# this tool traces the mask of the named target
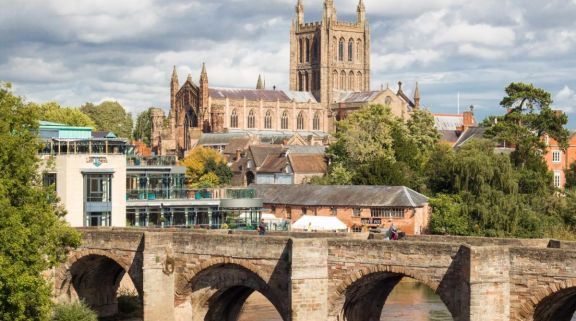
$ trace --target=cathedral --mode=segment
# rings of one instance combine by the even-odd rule
[[[167,118],[162,109],[152,109],[152,149],[158,155],[176,155],[182,157],[193,148],[204,133],[225,133],[244,132],[253,135],[299,135],[313,141],[326,143],[326,137],[335,130],[335,121],[345,118],[347,114],[368,104],[377,103],[389,105],[396,116],[408,119],[412,110],[419,107],[420,96],[417,84],[412,101],[403,91],[401,82],[396,92],[383,87],[378,91],[371,91],[370,76],[370,29],[366,16],[364,0],[358,1],[356,22],[339,21],[333,0],[325,0],[322,20],[318,22],[305,22],[303,0],[297,0],[290,32],[290,90],[267,89],[260,77],[255,89],[223,88],[209,86],[208,68],[203,64],[197,85],[190,74],[181,85],[174,66],[170,86],[170,110]]]

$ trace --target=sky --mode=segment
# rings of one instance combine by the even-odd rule
[[[220,87],[254,88],[259,74],[264,74],[268,88],[275,84],[279,89],[288,89],[289,63],[289,30],[297,0],[0,0],[0,80],[11,82],[16,93],[36,102],[55,101],[65,106],[77,107],[86,102],[117,101],[134,114],[153,106],[169,109],[169,83],[173,65],[176,65],[181,83],[190,73],[197,84],[202,63],[206,63],[210,85]],[[551,92],[554,102],[553,107],[565,111],[569,118],[569,128],[576,129],[576,6],[576,0],[402,0],[364,0],[371,29],[371,48],[372,90],[378,90],[382,85],[397,89],[397,82],[402,80],[404,92],[411,93],[418,80],[423,104],[435,113],[457,113],[459,95],[461,111],[472,105],[478,122],[488,115],[502,114],[503,108],[498,105],[509,82],[527,82]],[[358,0],[335,0],[339,20],[354,21]],[[306,21],[320,20],[323,0],[303,0]]]

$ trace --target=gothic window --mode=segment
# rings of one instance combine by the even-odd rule
[[[302,73],[300,71],[298,74],[298,91],[303,91],[303,84],[304,82],[303,77],[304,77]]]
[[[333,89],[338,89],[338,72],[335,70],[334,69],[333,76]]]
[[[313,119],[313,130],[320,130],[320,121],[319,112],[316,112]]]
[[[272,127],[272,118],[271,111],[267,111],[265,115],[264,124],[265,129],[271,129]]]
[[[344,91],[347,90],[346,85],[346,73],[345,71],[341,71],[340,78],[340,89]]]
[[[358,38],[356,47],[357,51],[357,61],[360,63],[362,63],[362,41],[359,39]]]
[[[319,42],[317,38],[314,38],[313,41],[313,54],[312,61],[314,62],[318,62],[319,58],[318,60],[319,53],[318,52],[319,46]]]
[[[238,115],[236,109],[234,109],[231,114],[230,119],[230,127],[233,128],[237,128],[238,126]]]
[[[357,90],[356,85],[356,83],[354,77],[354,72],[352,71],[350,71],[349,76],[348,83],[349,81],[348,87],[350,91],[354,91]]]
[[[338,59],[339,61],[343,61],[344,59],[344,41],[342,38],[339,43],[338,52]]]
[[[310,60],[310,40],[307,38],[305,42],[306,44],[306,62],[309,62]]]
[[[301,39],[299,39],[299,62],[302,63],[303,61],[303,40]]]
[[[337,46],[338,42],[336,37],[333,38],[333,43],[332,54],[334,62],[335,61],[337,61]]]
[[[250,110],[247,121],[248,125],[248,128],[255,128],[255,118],[254,111],[252,110]]]
[[[287,111],[284,111],[281,118],[281,129],[288,129],[288,115]]]
[[[363,87],[363,79],[361,71],[357,72],[356,80],[357,82],[357,90],[360,91],[364,90]]]
[[[392,98],[389,96],[388,95],[385,99],[385,105],[390,106],[391,102],[392,102]]]
[[[353,46],[354,42],[351,38],[349,41],[348,48],[348,61],[352,62],[353,60]]]
[[[304,117],[302,113],[303,112],[300,112],[297,117],[297,129],[299,130],[303,130],[304,128]]]
[[[307,71],[305,71],[304,74],[305,75],[304,78],[304,91],[309,91],[309,75]]]

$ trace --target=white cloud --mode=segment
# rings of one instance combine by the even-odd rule
[[[495,60],[502,59],[508,56],[507,51],[499,49],[492,49],[475,46],[471,44],[465,44],[458,47],[458,52],[463,55],[468,56],[475,57],[487,60]]]
[[[570,88],[569,86],[565,85],[554,97],[554,108],[561,110],[567,113],[572,113],[576,112],[576,95],[575,91]]]
[[[382,55],[374,55],[372,61],[373,68],[371,69],[375,72],[391,70],[397,70],[402,69],[416,65],[427,65],[441,59],[441,55],[439,52],[432,50],[410,50],[412,51],[400,53],[393,53]]]

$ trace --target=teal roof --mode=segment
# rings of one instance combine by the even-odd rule
[[[46,121],[39,121],[39,132],[41,137],[46,138],[73,139],[84,139],[92,137],[92,128],[88,127],[69,126],[64,124]]]

